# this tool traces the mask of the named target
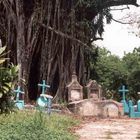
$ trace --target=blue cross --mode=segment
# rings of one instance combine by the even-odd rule
[[[18,86],[16,90],[13,91],[16,93],[16,101],[19,101],[19,96],[20,94],[24,94],[23,90],[22,92],[20,86]]]
[[[43,84],[38,84],[38,86],[42,87],[42,94],[45,94],[45,90],[48,88],[50,88],[50,85],[47,85],[45,82],[45,80],[42,81]]]
[[[126,86],[123,85],[121,90],[120,88],[119,91],[121,94],[122,92],[123,100],[125,100],[125,96],[126,92],[130,91],[124,87]]]

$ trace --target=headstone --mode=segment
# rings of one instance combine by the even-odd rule
[[[79,83],[77,80],[77,77],[75,73],[72,75],[72,81],[67,85],[68,91],[68,102],[72,102],[82,100],[83,98],[83,88]]]
[[[25,94],[23,93],[25,92],[21,91],[21,87],[19,85],[16,90],[13,91],[16,93],[16,98],[15,102],[16,106],[20,109],[23,109],[24,107],[24,100],[21,100],[20,98],[20,94]]]
[[[86,87],[87,89],[88,98],[94,98],[92,99],[97,100],[101,99],[102,94],[101,96],[102,93],[102,90],[100,85],[98,84],[97,83],[95,80],[90,80]]]

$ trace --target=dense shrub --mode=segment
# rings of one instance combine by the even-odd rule
[[[17,77],[18,67],[11,64],[10,66],[9,64],[5,66],[4,65],[3,63],[9,58],[6,58],[2,57],[6,54],[5,51],[6,47],[2,47],[4,48],[0,48],[0,113],[9,113],[13,110],[14,104],[13,100],[11,100],[11,97],[13,96],[12,89],[13,85],[14,87],[14,83]]]

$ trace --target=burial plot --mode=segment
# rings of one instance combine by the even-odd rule
[[[68,102],[72,102],[82,100],[83,98],[83,88],[79,83],[77,80],[77,78],[76,74],[73,74],[72,77],[72,81],[67,85],[68,91]]]

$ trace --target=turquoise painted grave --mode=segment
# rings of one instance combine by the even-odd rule
[[[121,89],[119,89],[119,92],[122,93],[122,101],[121,102],[123,103],[124,113],[127,114],[129,113],[129,106],[127,100],[126,102],[126,97],[125,97],[127,92],[130,90],[126,89],[127,88],[123,85]]]
[[[24,107],[24,100],[20,100],[20,98],[19,100],[20,94],[25,94],[23,93],[25,92],[21,91],[21,87],[19,85],[16,90],[13,91],[16,93],[16,97],[15,104],[18,108],[19,109],[23,109]]]
[[[140,118],[140,99],[137,103],[137,107],[135,111],[135,109],[132,101],[130,99],[129,104],[129,117],[132,118]]]
[[[129,90],[125,88],[124,84],[120,90],[119,88],[119,92],[122,93],[122,101],[121,101],[123,104],[124,109],[124,113],[129,115],[130,118],[140,118],[140,100],[138,101],[136,107],[134,106],[132,100],[127,101],[125,95]]]
[[[43,79],[42,84],[38,84],[38,86],[42,88],[42,91],[39,98],[37,99],[37,103],[39,107],[44,108],[48,107],[47,108],[47,111],[49,115],[51,113],[51,109],[52,99],[53,97],[50,95],[45,94],[45,93],[48,87],[49,89],[50,87],[50,86],[46,84],[45,79],[44,81]]]

